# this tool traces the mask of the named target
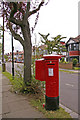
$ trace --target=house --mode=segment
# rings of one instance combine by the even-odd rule
[[[14,52],[14,61],[17,62],[24,62],[24,51],[20,51],[16,50],[18,51]],[[12,60],[12,52],[8,53],[7,52],[8,60],[10,63]]]
[[[66,42],[66,46],[68,53],[67,51],[67,55],[66,58],[67,56],[67,61],[72,61],[74,59],[72,58],[77,58],[79,63],[80,63],[80,35],[74,38],[70,37],[72,38],[68,38],[70,39]]]
[[[12,61],[12,53],[11,52],[6,54],[8,56],[8,60],[9,62]]]
[[[24,62],[24,51],[19,51],[17,50],[14,54],[15,63],[16,62]]]

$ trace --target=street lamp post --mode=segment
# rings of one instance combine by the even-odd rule
[[[14,79],[14,53],[13,40],[13,35],[11,35],[12,43],[12,76]]]

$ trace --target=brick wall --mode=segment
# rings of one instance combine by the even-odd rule
[[[76,66],[76,67],[80,67],[80,63],[79,62]]]
[[[71,62],[69,63],[59,63],[59,68],[66,69],[72,69],[73,68],[73,64]]]
[[[80,51],[69,51],[69,56],[79,56],[80,55]]]

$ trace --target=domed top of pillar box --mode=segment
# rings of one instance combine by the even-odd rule
[[[43,55],[42,59],[43,58],[46,60],[51,60],[56,59],[54,60],[62,58],[61,57],[61,55],[54,55],[50,54],[52,55]]]

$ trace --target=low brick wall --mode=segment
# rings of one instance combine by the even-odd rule
[[[80,63],[79,62],[76,66],[76,67],[80,67]]]
[[[59,63],[59,68],[66,69],[72,69],[73,68],[73,64],[71,62],[69,63]]]

